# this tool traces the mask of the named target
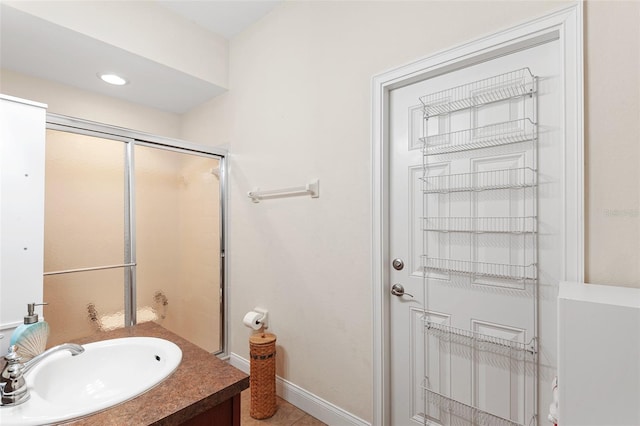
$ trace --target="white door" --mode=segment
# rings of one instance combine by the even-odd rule
[[[432,424],[529,424],[537,412],[539,423],[544,423],[551,396],[549,384],[556,370],[556,292],[561,271],[562,187],[563,148],[561,70],[558,40],[549,42],[396,89],[390,92],[390,265],[394,259],[402,260],[403,268],[391,268],[389,287],[398,283],[390,302],[391,410],[392,425]],[[488,86],[500,90],[527,73],[525,68],[537,77],[537,96],[519,96],[470,108],[462,106],[458,111],[436,114],[425,122],[420,97],[453,88],[444,95],[456,97],[456,90],[471,90],[472,96],[482,99]],[[421,137],[428,136],[433,155],[423,156]],[[537,130],[537,138],[511,136]],[[487,80],[502,74],[502,80]],[[466,141],[457,149],[458,140]]]

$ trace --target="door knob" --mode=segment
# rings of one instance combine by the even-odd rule
[[[396,296],[400,297],[404,296],[408,296],[412,298],[415,297],[411,294],[407,293],[405,293],[404,287],[400,284],[394,284],[391,289],[391,293]]]

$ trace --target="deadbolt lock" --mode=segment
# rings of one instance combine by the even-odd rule
[[[392,261],[392,265],[394,269],[399,271],[403,269],[404,267],[404,263],[402,259],[398,258],[397,258]]]

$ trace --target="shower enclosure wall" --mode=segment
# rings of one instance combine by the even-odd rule
[[[61,116],[49,120],[46,141],[45,188],[44,299],[48,304],[43,311],[52,329],[49,346],[96,332],[152,320],[213,353],[224,353],[224,203],[224,154],[208,148],[89,123],[77,124]]]

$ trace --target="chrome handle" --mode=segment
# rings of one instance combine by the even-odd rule
[[[405,293],[404,287],[400,284],[394,284],[391,289],[391,293],[396,296],[400,297],[404,296],[408,296],[412,298],[415,297],[411,294],[407,293]]]

